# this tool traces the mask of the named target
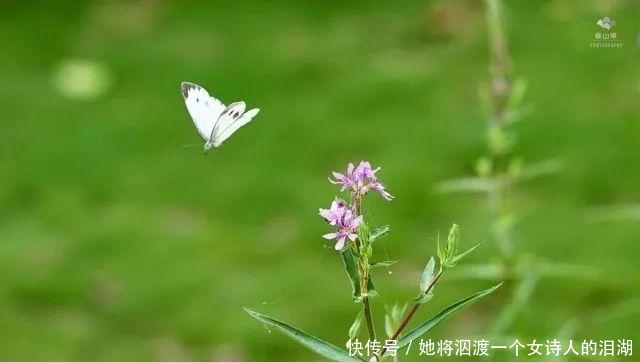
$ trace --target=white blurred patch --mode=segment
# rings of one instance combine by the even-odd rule
[[[66,59],[62,61],[55,67],[53,75],[53,83],[55,90],[65,97],[85,100],[94,99],[104,95],[109,89],[112,83],[112,78],[110,73],[104,65],[94,60],[77,58],[75,59]]]

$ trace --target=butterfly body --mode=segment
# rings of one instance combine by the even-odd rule
[[[218,147],[237,130],[244,125],[248,123],[257,115],[260,110],[255,108],[245,112],[246,104],[242,101],[232,103],[226,106],[216,98],[211,96],[204,88],[193,83],[183,82],[181,85],[181,91],[189,113],[199,133],[205,140],[204,149],[205,154],[209,149]]]

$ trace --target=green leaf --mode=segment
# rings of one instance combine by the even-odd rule
[[[513,137],[505,128],[500,125],[495,125],[490,127],[487,135],[487,139],[489,148],[494,154],[503,155],[507,154],[511,149],[514,143]]]
[[[386,313],[385,314],[385,332],[388,337],[392,337],[395,331],[399,326],[403,318],[406,313],[407,305],[405,304],[401,305],[395,304],[391,307],[385,306]]]
[[[445,260],[445,251],[440,242],[440,235],[438,231],[436,236],[437,246],[437,256],[441,266],[443,264]]]
[[[483,243],[478,243],[478,244],[472,247],[466,251],[460,254],[453,257],[450,262],[449,265],[451,267],[456,265],[456,263],[464,257],[472,252],[482,244]]]
[[[319,339],[285,323],[247,308],[244,308],[247,313],[261,322],[274,327],[297,342],[320,355],[335,361],[342,362],[361,362],[361,360],[348,354],[348,353],[329,343]]]
[[[447,244],[445,248],[447,254],[446,258],[449,262],[453,258],[457,251],[459,243],[460,234],[460,230],[458,225],[454,223],[451,228],[449,232],[447,240]]]
[[[350,281],[352,287],[352,291],[354,300],[358,299],[360,296],[360,287],[358,274],[356,261],[355,256],[351,248],[344,248],[341,254],[344,266]]]
[[[431,318],[406,334],[398,340],[398,345],[400,348],[406,346],[413,340],[417,339],[461,309],[482,297],[491,293],[501,286],[503,284],[502,283],[485,290],[476,293],[453,304],[447,307]]]
[[[348,334],[350,340],[355,338],[359,332],[364,315],[364,309],[361,309],[353,323],[349,330]]]
[[[526,181],[532,180],[541,177],[550,175],[555,174],[561,171],[564,167],[563,163],[558,159],[549,159],[525,166],[522,170],[519,176],[519,180]]]
[[[599,280],[604,277],[602,270],[592,266],[567,263],[562,263],[543,261],[538,260],[534,265],[540,276],[544,276],[559,277],[574,278],[590,280]]]
[[[479,176],[480,177],[468,177],[449,180],[441,182],[435,185],[434,190],[438,194],[461,193],[485,193],[490,191],[493,187],[492,180],[488,178]],[[481,165],[475,167],[480,168],[477,172],[481,172],[483,167],[485,168],[490,167],[487,165],[483,166]]]
[[[393,335],[395,329],[393,321],[391,315],[387,314],[386,313],[384,318],[385,322],[385,332],[388,337],[394,336]]]
[[[479,264],[467,264],[459,266],[449,272],[447,277],[450,279],[465,279],[488,280],[499,280],[505,278],[506,270],[502,264],[496,263],[481,263]]]
[[[384,261],[378,262],[371,264],[371,267],[388,267],[398,262],[398,260],[393,260],[389,261]]]
[[[370,230],[368,224],[365,222],[361,222],[358,227],[358,237],[360,240],[361,245],[366,245],[370,243]]]
[[[427,290],[427,289],[433,280],[434,276],[435,265],[435,261],[433,257],[431,257],[428,263],[423,272],[422,278],[420,284],[420,290],[421,294],[424,294]]]
[[[491,157],[483,156],[476,161],[474,167],[476,173],[480,178],[480,182],[486,187],[486,178],[490,176],[492,172],[493,168],[493,161]],[[488,189],[484,189],[480,191],[488,192]],[[490,182],[489,185],[490,187]]]
[[[375,241],[375,240],[384,236],[390,231],[390,227],[389,225],[385,225],[376,229],[370,234],[369,239],[371,243]]]
[[[352,287],[353,297],[354,301],[359,302],[361,299],[362,295],[360,287],[359,276],[356,258],[354,253],[351,248],[344,248],[342,252],[340,253],[342,257],[344,266],[350,281]],[[368,294],[371,298],[377,296],[371,276],[369,276],[368,285]]]
[[[513,109],[519,107],[521,104],[527,89],[527,84],[525,80],[521,78],[513,80],[512,84],[509,97],[507,104],[507,109]]]

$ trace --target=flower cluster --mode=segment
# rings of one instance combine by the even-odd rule
[[[334,226],[338,229],[334,232],[323,235],[324,238],[329,240],[336,239],[335,250],[342,250],[347,240],[354,241],[358,238],[357,229],[363,220],[363,216],[357,214],[359,209],[359,205],[347,205],[345,201],[341,199],[336,199],[332,203],[329,209],[320,209],[319,213],[330,225]],[[349,189],[352,194],[354,200],[360,200],[362,195],[366,194],[369,190],[375,190],[385,199],[389,201],[394,198],[386,190],[384,186],[379,182],[375,174],[380,168],[374,170],[369,162],[363,161],[356,167],[350,162],[345,175],[337,172],[333,172],[333,176],[335,180],[329,178],[330,183],[342,185],[341,192]]]
[[[363,215],[356,216],[352,210],[348,208],[343,200],[337,199],[331,203],[331,209],[320,209],[320,215],[326,219],[331,225],[337,226],[337,231],[323,235],[324,238],[329,240],[333,239],[337,239],[337,243],[335,245],[335,250],[342,250],[347,238],[352,241],[355,241],[357,237],[356,228],[359,226],[363,219]]]
[[[374,190],[380,193],[383,198],[389,201],[394,198],[387,192],[385,188],[377,179],[376,172],[380,170],[380,166],[374,170],[369,162],[363,161],[355,168],[353,163],[349,163],[346,174],[342,174],[337,172],[332,172],[335,180],[329,179],[330,182],[334,184],[340,184],[342,187],[341,192],[347,189],[351,189],[353,193],[358,193],[362,195],[366,194],[370,190]]]

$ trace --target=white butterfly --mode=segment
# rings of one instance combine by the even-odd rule
[[[246,105],[243,101],[231,103],[227,107],[217,99],[209,95],[205,89],[195,84],[187,82],[181,83],[181,90],[189,113],[199,133],[207,141],[204,145],[204,150],[205,154],[212,147],[218,147],[238,129],[249,122],[259,113],[259,109],[255,108],[245,112]]]

